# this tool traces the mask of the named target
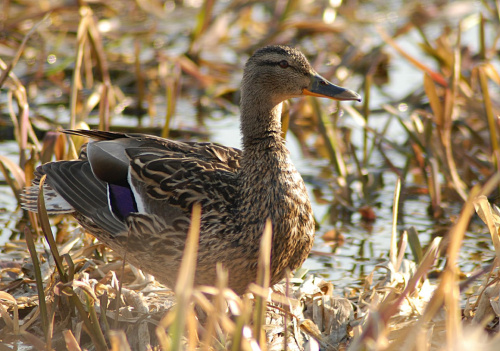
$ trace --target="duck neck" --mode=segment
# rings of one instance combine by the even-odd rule
[[[273,144],[283,144],[281,125],[281,120],[282,102],[274,102],[268,97],[262,97],[257,94],[242,94],[241,107],[241,130],[243,138],[242,141],[244,150],[262,147],[268,148]]]

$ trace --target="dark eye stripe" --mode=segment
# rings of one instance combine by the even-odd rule
[[[283,60],[278,61],[266,60],[262,60],[257,63],[258,66],[280,66],[280,64]],[[297,72],[300,73],[304,73],[304,72],[294,66],[290,64],[289,65],[287,68],[288,69],[292,69]]]

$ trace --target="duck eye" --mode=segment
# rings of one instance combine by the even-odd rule
[[[289,67],[289,63],[285,60],[283,60],[279,62],[279,66],[282,68],[286,68]]]

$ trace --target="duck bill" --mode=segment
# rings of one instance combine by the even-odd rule
[[[303,94],[305,95],[328,98],[341,101],[356,101],[361,102],[361,96],[357,93],[351,90],[337,86],[327,80],[318,74],[316,73],[311,76],[311,83],[308,87],[303,89]]]

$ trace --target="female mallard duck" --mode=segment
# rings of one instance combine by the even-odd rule
[[[213,285],[216,279],[216,262],[220,262],[229,270],[229,287],[238,293],[244,293],[249,284],[255,281],[260,239],[266,220],[271,218],[273,229],[271,284],[275,284],[283,278],[287,268],[292,270],[300,266],[307,257],[313,242],[315,225],[310,203],[303,180],[291,162],[282,134],[280,123],[282,103],[286,99],[307,95],[343,100],[361,100],[357,93],[334,85],[316,73],[302,53],[293,48],[282,46],[268,46],[257,51],[248,61],[244,70],[241,92],[241,126],[243,150],[211,143],[179,142],[146,135],[81,130],[65,132],[93,138],[78,160],[47,163],[38,168],[35,184],[26,191],[24,208],[36,212],[37,188],[41,175],[46,174],[46,206],[49,213],[72,213],[87,230],[134,265],[155,276],[157,280],[172,288],[175,284],[182,256],[193,205],[199,203],[202,207],[199,248],[195,281],[196,285]]]

